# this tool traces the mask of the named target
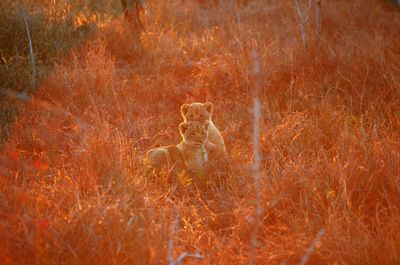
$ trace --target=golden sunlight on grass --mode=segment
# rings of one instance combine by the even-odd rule
[[[97,8],[102,15],[92,15],[75,4],[67,6],[74,15],[63,32],[52,47],[63,46],[68,53],[37,47],[39,69],[41,60],[58,57],[50,70],[42,72],[40,85],[32,96],[19,103],[19,113],[0,154],[0,264],[179,264],[179,256],[185,252],[203,257],[185,258],[181,264],[247,264],[252,260],[257,264],[400,264],[400,75],[399,8],[389,1],[322,1],[320,33],[317,33],[316,0],[307,11],[308,1],[299,1],[308,20],[301,20],[294,1],[196,1],[160,0],[147,2],[144,22],[145,28],[138,40],[122,18],[113,18],[118,0]],[[180,106],[184,103],[209,101],[214,104],[213,121],[223,135],[231,160],[207,176],[207,185],[195,185],[183,174],[172,183],[164,176],[152,178],[143,174],[142,158],[150,148],[179,143]],[[260,197],[257,202],[252,168],[253,158],[253,88],[260,88]],[[38,1],[51,18],[48,29],[64,20],[65,10],[55,10],[49,1]],[[28,70],[15,79],[12,75],[6,85],[22,89],[28,82]],[[254,76],[254,50],[261,64],[258,82]],[[77,29],[96,23],[84,40]],[[259,228],[252,253],[251,237],[256,220]],[[263,210],[257,218],[253,215],[258,202]],[[2,64],[11,72],[11,64]],[[34,34],[34,43],[40,43]]]

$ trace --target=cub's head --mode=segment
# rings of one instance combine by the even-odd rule
[[[205,144],[207,140],[208,136],[208,129],[209,121],[204,121],[206,122],[184,122],[180,124],[179,129],[184,141],[185,142],[189,145],[193,146],[197,146],[197,147]]]
[[[181,107],[181,113],[183,117],[185,122],[200,121],[198,122],[210,121],[213,109],[213,106],[211,102],[208,102],[203,104],[201,103],[183,104]]]

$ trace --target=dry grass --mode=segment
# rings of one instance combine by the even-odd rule
[[[260,85],[261,116],[261,186],[263,214],[260,221],[256,264],[299,264],[319,230],[325,229],[325,234],[310,257],[309,264],[395,264],[400,262],[400,78],[399,10],[386,1],[323,1],[321,34],[316,39],[314,15],[306,26],[307,50],[303,46],[294,1],[249,1],[247,6],[220,1],[218,6],[201,8],[193,1],[164,1],[151,1],[142,40],[144,53],[138,58],[136,42],[119,19],[108,22],[95,36],[69,55],[41,84],[33,99],[25,103],[10,139],[3,148],[0,167],[0,264],[167,264],[168,246],[175,217],[179,214],[179,228],[174,234],[174,259],[185,251],[195,253],[198,248],[205,259],[185,261],[189,264],[247,264],[249,257],[255,194],[253,177],[249,168],[252,162],[252,89],[254,85],[251,52],[256,49],[263,64]],[[179,108],[182,103],[208,100],[215,104],[214,121],[224,136],[232,158],[232,168],[211,176],[212,185],[198,189],[192,186],[148,179],[141,174],[141,158],[148,148],[178,141]]]
[[[118,0],[110,1],[101,0],[95,1],[67,1],[1,0],[0,5],[0,23],[1,27],[0,38],[0,119],[4,125],[0,129],[0,147],[4,139],[8,138],[11,130],[9,125],[15,118],[17,111],[15,104],[10,104],[4,96],[5,92],[13,91],[24,92],[28,94],[33,93],[36,87],[34,83],[45,79],[70,51],[80,45],[95,32],[96,28],[103,25],[114,16],[118,15],[122,12]],[[33,44],[32,48],[34,53],[36,75],[32,74],[31,62],[28,39],[24,20],[24,16],[27,22]]]

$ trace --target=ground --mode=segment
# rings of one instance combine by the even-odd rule
[[[297,264],[307,256],[309,264],[400,264],[400,74],[399,9],[389,1],[322,1],[321,29],[318,34],[315,0],[308,10],[308,1],[300,1],[306,21],[299,18],[294,1],[209,1],[161,1],[148,1],[141,41],[121,18],[116,17],[96,26],[96,30],[83,42],[75,43],[42,78],[31,99],[17,100],[19,114],[1,151],[0,162],[0,264],[167,264],[171,257],[169,245],[173,241],[172,255],[175,259],[185,251],[194,253],[198,250],[205,257],[201,260],[185,259],[184,264],[247,264],[251,258],[258,264]],[[180,105],[197,101],[214,103],[213,120],[223,135],[231,158],[230,164],[219,168],[196,188],[184,175],[172,180],[163,175],[157,179],[143,174],[142,157],[150,147],[179,143]],[[254,224],[256,199],[253,171],[253,90],[259,86],[260,113],[261,191],[260,203],[263,210],[260,217],[256,248],[253,253],[250,242]],[[254,61],[260,61],[260,75],[254,75]]]

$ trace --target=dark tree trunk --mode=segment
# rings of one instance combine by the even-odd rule
[[[121,6],[122,4],[124,18],[127,24],[131,31],[133,36],[136,49],[136,54],[139,55],[143,54],[143,47],[141,43],[141,34],[144,30],[144,26],[141,20],[141,16],[144,13],[143,0],[121,0]]]
[[[124,17],[130,24],[133,28],[135,30],[139,32],[143,30],[145,29],[141,20],[141,13],[142,15],[144,9],[142,1],[138,0],[121,0],[121,4],[123,8]]]

